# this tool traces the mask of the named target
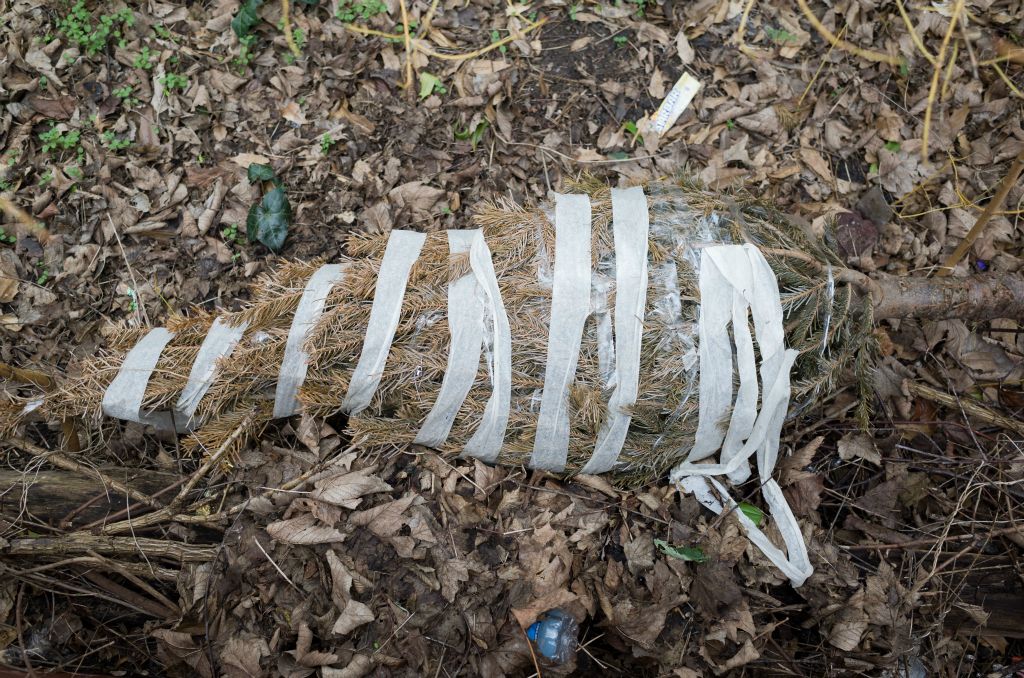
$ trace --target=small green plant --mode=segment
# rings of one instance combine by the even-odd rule
[[[447,93],[447,89],[437,76],[422,70],[419,74],[420,83],[419,94],[419,99],[424,99],[432,94],[442,94]]]
[[[108,130],[103,132],[101,136],[103,144],[112,151],[124,150],[132,145],[132,141],[128,139],[120,138],[111,130]]]
[[[781,44],[794,43],[798,41],[798,37],[784,29],[778,29],[771,27],[765,27],[765,32],[771,40],[777,44]]]
[[[898,153],[901,149],[901,144],[897,141],[887,141],[884,146],[886,150],[892,153]]]
[[[136,312],[138,309],[138,297],[137,293],[133,288],[129,287],[127,290],[127,294],[130,300],[129,303],[129,310],[132,312]]]
[[[871,163],[869,167],[868,175],[877,175],[879,170],[879,167],[877,163]]]
[[[39,273],[36,280],[36,284],[41,287],[46,285],[50,280],[52,276],[47,266],[46,265],[42,265],[37,267],[39,268]]]
[[[736,126],[734,120],[730,119],[727,119],[726,122],[727,129],[731,131],[735,129]]]
[[[619,47],[621,47],[627,44],[629,39],[628,36],[622,35],[616,35],[613,39],[614,43]]]
[[[282,183],[269,165],[251,164],[247,172],[248,180],[253,184],[266,182],[272,185],[271,190],[265,192],[260,202],[252,204],[246,222],[246,230],[249,242],[259,241],[276,253],[280,251],[288,234],[292,216],[291,208]]]
[[[387,12],[387,5],[381,0],[339,0],[335,14],[338,19],[346,23],[350,23],[360,19],[365,21],[379,15]]]
[[[233,247],[242,243],[242,237],[238,231],[238,225],[234,223],[220,231],[221,236],[225,243],[227,243],[229,247]],[[237,251],[232,253],[231,257],[232,263],[236,262],[241,258],[242,253]]]
[[[83,170],[77,165],[74,164],[66,166],[64,171],[68,176],[77,181],[82,179],[84,175]]]
[[[47,170],[40,178],[38,182],[38,187],[44,187],[54,180],[54,176],[52,170]]]
[[[632,137],[636,137],[639,133],[639,131],[636,123],[632,121],[625,121],[622,125],[623,130]]]
[[[63,131],[57,128],[55,123],[51,122],[51,126],[49,130],[39,134],[39,139],[43,142],[42,151],[46,153],[56,150],[68,150],[76,148],[79,142],[80,136],[79,130],[73,130]]]
[[[140,102],[138,98],[134,96],[133,87],[130,85],[126,85],[122,87],[114,89],[112,93],[116,98],[120,99],[125,107],[129,109],[135,108]]]
[[[329,133],[325,133],[320,140],[320,149],[322,154],[325,155],[329,154],[331,148],[336,142]]]
[[[256,39],[256,35],[249,35],[239,38],[240,48],[239,54],[234,58],[233,63],[240,68],[245,68],[256,58],[256,54],[252,49]]]
[[[708,559],[706,555],[700,547],[679,547],[668,544],[666,541],[659,539],[654,539],[655,546],[665,555],[685,561],[699,563],[705,563]]]
[[[155,55],[152,54],[148,46],[143,46],[140,51],[133,60],[133,67],[145,70],[151,70],[154,64]]]
[[[112,39],[117,41],[118,46],[123,47],[125,43],[124,28],[134,25],[134,16],[130,10],[124,9],[108,14],[101,14],[97,17],[87,8],[85,0],[77,0],[70,8],[67,14],[58,23],[58,29],[68,38],[69,42],[78,46],[89,56],[96,55],[104,49]]]
[[[636,6],[635,15],[638,18],[643,18],[645,15],[647,0],[629,0]]]
[[[468,126],[464,130],[453,129],[454,137],[458,140],[469,140],[472,148],[475,151],[484,134],[490,125],[487,120],[481,120],[472,128]]]
[[[490,34],[491,42],[492,44],[498,42],[502,39],[500,33],[497,29],[493,29]],[[503,54],[507,53],[507,45],[503,45],[498,48],[499,52]]]
[[[157,24],[152,27],[154,32],[159,38],[173,41],[174,39],[173,35],[170,30],[161,24]]]
[[[17,241],[16,235],[6,233],[4,229],[0,226],[0,244],[5,244],[14,245]]]
[[[184,90],[188,87],[189,81],[187,77],[183,75],[174,73],[168,73],[163,77],[158,80],[163,87],[165,94],[169,94],[176,90]]]
[[[47,76],[43,75],[39,77],[39,88],[44,91],[48,88],[48,80]]]
[[[235,244],[239,242],[238,224],[233,224],[221,230],[221,236],[224,241],[231,244]]]
[[[578,12],[582,9],[582,3],[570,5],[568,9],[569,18],[573,21],[577,21],[577,16]]]

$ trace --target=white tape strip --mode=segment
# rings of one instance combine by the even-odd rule
[[[311,331],[322,315],[327,298],[333,286],[341,280],[344,274],[344,266],[340,264],[329,264],[321,267],[313,274],[307,283],[295,313],[289,332],[276,387],[273,417],[278,418],[291,416],[299,412],[298,391],[304,381],[308,368],[308,354],[305,350],[305,344]]]
[[[591,208],[589,196],[582,194],[565,195],[555,194],[555,257],[551,312],[544,384],[533,452],[530,462],[532,468],[561,472],[565,467],[569,438],[568,390],[576,372],[584,324],[590,311],[591,265]]]
[[[105,415],[119,419],[152,425],[161,430],[175,430],[174,419],[169,412],[141,412],[142,403],[149,380],[159,360],[162,350],[174,335],[165,328],[159,327],[151,330],[128,352],[116,376],[107,388],[102,399],[102,409]],[[179,426],[183,426],[184,422],[179,422]]]
[[[703,505],[719,513],[736,506],[717,481],[709,479],[727,503],[725,508],[711,492],[706,476],[728,475],[735,484],[749,478],[748,458],[756,451],[763,496],[787,547],[788,558],[741,512],[736,512],[754,544],[798,586],[813,572],[798,525],[772,475],[777,459],[781,427],[787,411],[790,394],[789,373],[799,352],[785,347],[782,311],[777,279],[758,248],[748,244],[716,246],[702,249],[700,265],[700,403],[697,436],[692,453],[669,475],[672,482],[693,493]],[[732,395],[731,345],[728,334],[730,310],[735,340],[740,384],[727,433],[720,426]],[[752,338],[749,329],[748,310],[753,322],[761,358],[761,410],[757,411],[758,390]],[[722,448],[718,464],[694,463],[715,453],[719,444]]]
[[[598,371],[604,388],[614,388],[616,382],[615,365],[615,348],[612,315],[609,308],[608,301],[609,294],[613,288],[613,281],[606,276],[594,275],[591,293],[591,307],[596,326],[595,330],[598,355]]]
[[[801,534],[798,529],[794,532],[791,527],[797,524],[775,480],[768,481],[763,488],[765,497],[789,552],[789,557],[774,545],[767,536],[743,512],[729,496],[725,488],[715,479],[696,476],[681,478],[678,483],[681,489],[694,494],[695,498],[704,506],[719,515],[728,510],[737,517],[751,541],[791,582],[794,587],[800,587],[813,572]],[[711,484],[722,497],[722,502],[711,492]]]
[[[378,276],[369,321],[360,356],[351,378],[342,409],[350,415],[357,414],[369,405],[382,377],[388,354],[400,319],[402,303],[411,269],[417,260],[426,236],[419,232],[394,230],[390,233]]]
[[[231,354],[248,326],[247,321],[234,328],[218,317],[213,322],[198,352],[187,382],[175,406],[176,418],[180,418],[190,431],[194,426],[193,417],[200,402],[211,386],[216,375],[217,363],[220,358]]]
[[[448,321],[450,336],[449,352],[446,370],[437,399],[425,419],[414,441],[417,444],[433,447],[440,447],[447,438],[455,418],[475,380],[479,368],[483,339],[483,307],[480,286],[471,272],[448,284]],[[447,233],[450,255],[467,254],[480,230],[448,230]]]
[[[470,264],[477,281],[484,294],[486,308],[491,320],[488,357],[492,391],[479,426],[464,448],[464,455],[474,457],[492,463],[497,460],[503,444],[508,421],[511,396],[511,336],[510,327],[498,284],[490,252],[482,233],[478,231],[474,238],[470,251]]]
[[[591,474],[601,473],[611,470],[621,451],[631,420],[630,410],[636,401],[638,390],[643,319],[646,307],[649,218],[647,202],[641,186],[624,190],[613,189],[611,193],[616,263],[615,335],[616,341],[616,385],[609,401],[607,416],[600,429],[594,453],[581,472]]]

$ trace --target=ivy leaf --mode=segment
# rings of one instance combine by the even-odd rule
[[[707,561],[707,557],[699,547],[679,547],[670,545],[662,539],[654,539],[654,543],[662,553],[671,557],[690,562],[702,563]]]
[[[240,39],[247,37],[260,22],[260,18],[258,12],[264,0],[243,0],[240,9],[231,22],[231,27],[236,36]]]
[[[259,181],[275,181],[275,173],[270,165],[253,163],[248,166],[247,172],[247,176],[250,183],[255,183]]]
[[[764,513],[758,507],[746,502],[740,502],[738,506],[742,512],[755,526],[760,527],[764,519]]]
[[[265,195],[261,201],[250,208],[246,223],[247,234],[250,242],[258,241],[262,243],[274,252],[280,251],[287,236],[292,216],[290,204],[284,190],[281,186],[277,186]]]

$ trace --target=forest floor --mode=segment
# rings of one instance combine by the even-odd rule
[[[1015,0],[772,2],[729,0],[504,1],[293,0],[285,22],[279,0],[208,0],[190,3],[0,0],[0,364],[58,375],[105,345],[112,323],[159,325],[173,311],[240,307],[254,278],[282,259],[336,258],[349,231],[468,228],[475,205],[502,199],[533,206],[568,179],[588,173],[615,185],[674,176],[695,177],[713,190],[751,192],[813,229],[834,228],[848,263],[864,272],[930,276],[969,231],[1023,146],[1024,12]],[[62,540],[84,519],[44,520],[26,513],[17,484],[0,487],[0,667],[116,675],[341,676],[611,675],[644,676],[757,675],[1009,676],[1024,669],[1024,427],[1006,425],[1024,411],[1024,335],[1020,319],[882,322],[873,425],[865,432],[854,420],[857,390],[842,388],[784,429],[780,482],[804,529],[817,573],[797,590],[750,547],[735,519],[719,521],[663,481],[628,493],[597,477],[569,479],[404,450],[372,458],[348,447],[340,422],[304,419],[278,425],[225,472],[213,471],[188,499],[209,501],[202,514],[129,535],[165,544],[122,554],[108,544],[72,552],[55,547],[17,556],[10,545],[28,538]],[[109,420],[88,452],[88,464],[146,470],[175,491],[201,460],[182,458],[173,438]],[[1024,187],[1017,185],[961,263],[956,276],[1021,271]],[[292,206],[286,241],[278,254],[246,237],[247,213],[262,191],[245,174],[251,164],[271,165]],[[536,665],[520,625],[559,605],[583,618],[575,666]],[[680,119],[662,136],[638,133],[683,72],[703,85]],[[271,537],[311,511],[334,532],[304,545]],[[24,445],[3,445],[0,467],[31,476],[48,470]],[[294,479],[321,479],[326,464],[346,503],[315,502]],[[19,441],[59,448],[59,427],[40,422],[19,431]],[[685,562],[654,542],[701,549],[703,562]],[[205,520],[243,502],[246,510]]]

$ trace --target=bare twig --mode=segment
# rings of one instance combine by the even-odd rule
[[[169,559],[184,563],[191,562],[208,562],[214,558],[216,549],[209,546],[193,545],[157,539],[101,536],[84,533],[73,533],[65,535],[50,537],[22,538],[10,540],[6,546],[0,546],[0,555],[27,556],[77,554],[103,554],[109,556],[126,556],[139,555],[141,550],[149,557]]]
[[[139,287],[132,267],[128,259],[116,225],[108,212],[107,216],[116,239],[121,253],[129,273],[135,293],[137,307],[137,311],[145,321],[146,326],[152,326],[148,314],[139,294]]]
[[[285,37],[286,42],[293,55],[296,59],[300,58],[301,52],[298,47],[291,29],[290,12],[290,0],[281,0],[282,27]]]
[[[292,588],[301,594],[302,590],[287,576],[261,544],[258,538],[254,536],[253,539],[258,548],[264,555],[273,567]]]
[[[1024,169],[1024,150],[1022,150],[1015,159],[1008,172],[1000,184],[995,194],[985,207],[983,212],[953,253],[949,256],[940,269],[937,276],[949,276],[979,236],[987,223],[999,209]]]
[[[831,44],[866,60],[898,66],[902,65],[903,61],[901,57],[865,49],[841,39],[835,35],[826,27],[821,22],[812,11],[805,0],[795,0],[807,20],[823,38]]]
[[[907,380],[904,383],[909,392],[950,408],[961,409],[965,413],[975,417],[989,424],[1024,435],[1024,422],[1001,415],[980,404],[968,400],[960,399],[953,395],[938,390],[919,382]]]
[[[927,160],[928,152],[928,143],[934,103],[938,95],[938,89],[939,79],[945,62],[946,52],[964,4],[964,0],[957,0],[952,11],[950,23],[941,43],[939,51],[934,63],[934,68],[927,101],[923,126],[921,154],[922,159]]]
[[[198,483],[219,461],[224,454],[247,428],[253,419],[251,412],[222,443],[215,453],[209,457],[203,465],[193,473],[191,477],[168,506],[134,520],[129,519],[124,521],[107,525],[101,530],[103,534],[112,534],[146,528],[158,524],[175,516],[189,495]]]
[[[50,389],[55,385],[55,381],[48,375],[40,371],[23,368],[19,368],[0,362],[0,379],[4,379],[22,383],[32,384],[46,390]]]

